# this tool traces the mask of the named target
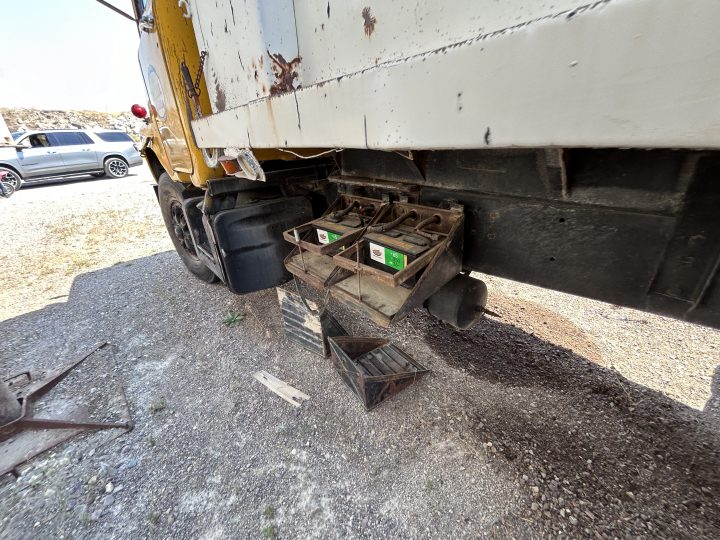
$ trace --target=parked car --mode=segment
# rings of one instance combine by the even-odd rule
[[[130,167],[142,164],[142,158],[129,135],[123,131],[105,130],[101,131],[83,130],[47,130],[25,132],[16,139],[13,146],[0,147],[0,172],[6,172],[5,181],[10,184],[17,190],[23,184],[37,183],[60,177],[88,174],[97,177],[109,176],[115,178],[121,178],[127,175]]]

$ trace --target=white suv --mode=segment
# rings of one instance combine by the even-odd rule
[[[98,177],[105,176],[120,178],[127,175],[130,167],[142,164],[142,158],[129,135],[123,131],[59,130],[47,130],[43,131],[30,131],[19,135],[12,146],[0,147],[0,172],[6,172],[5,181],[18,190],[22,184],[39,182],[60,177],[88,174]]]

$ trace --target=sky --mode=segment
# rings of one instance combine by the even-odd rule
[[[28,107],[48,109],[76,109],[115,112],[128,110],[133,103],[145,103],[147,99],[137,58],[138,34],[135,24],[93,0],[0,0],[0,107]],[[112,0],[113,4],[132,14],[132,0]]]

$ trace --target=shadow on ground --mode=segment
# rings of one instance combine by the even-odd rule
[[[552,530],[567,515],[591,532],[623,536],[627,534],[672,537],[696,536],[715,538],[720,530],[720,429],[720,367],[716,368],[711,397],[704,411],[693,409],[629,380],[613,370],[601,367],[572,352],[537,338],[499,320],[487,318],[468,331],[460,333],[439,324],[432,324],[425,338],[436,354],[489,385],[505,387],[515,400],[496,402],[489,408],[477,408],[473,395],[463,396],[469,410],[475,413],[474,431],[479,441],[496,440],[494,452],[520,469],[536,501],[523,519],[544,520],[546,530]]]
[[[113,178],[109,176],[96,177],[90,174],[82,174],[64,177],[51,177],[40,180],[31,180],[22,184],[21,189],[24,190],[45,187],[55,185],[59,185],[81,183],[91,181],[121,181],[124,179],[140,176],[137,172],[137,167],[129,169],[131,170],[124,178]],[[134,168],[136,172],[132,172]]]
[[[409,347],[414,355],[426,350],[436,368],[438,381],[443,371],[466,371],[474,380],[473,392],[465,385],[451,386],[431,385],[428,392],[443,390],[444,396],[425,394],[436,403],[447,397],[470,416],[465,432],[479,451],[485,451],[499,467],[515,473],[529,494],[526,506],[497,526],[500,535],[551,534],[563,531],[569,535],[695,537],[717,537],[720,532],[720,445],[718,413],[720,368],[715,372],[713,395],[704,412],[692,409],[565,349],[497,320],[486,318],[468,331],[459,333],[417,311],[390,332],[410,332],[414,327],[423,329],[425,337]],[[202,338],[206,328],[218,329],[221,312],[234,297],[220,286],[192,286],[192,280],[179,266],[175,253],[163,253],[76,277],[66,304],[56,304],[0,323],[5,342],[0,355],[1,372],[56,367],[100,339],[124,343],[125,349],[142,350],[146,343],[167,344]],[[268,294],[244,296],[244,302],[256,304],[257,311],[271,317],[278,311],[267,309]],[[205,304],[217,302],[215,320],[192,309],[198,299]],[[257,339],[283,339],[270,333]],[[231,339],[218,330],[215,339]],[[374,421],[386,413],[379,408]]]

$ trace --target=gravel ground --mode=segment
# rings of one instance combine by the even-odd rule
[[[332,306],[337,319],[354,335],[386,335],[433,371],[428,377],[367,414],[324,360],[285,340],[274,290],[236,297],[220,286],[200,283],[186,273],[166,236],[145,168],[127,179],[80,182],[24,189],[0,204],[0,227],[7,235],[0,259],[7,278],[0,302],[0,373],[55,368],[83,355],[97,341],[111,342],[52,392],[50,400],[73,401],[74,391],[92,397],[94,415],[119,417],[124,390],[135,429],[82,435],[30,462],[18,479],[6,477],[0,485],[0,537],[7,538],[387,538],[520,537],[719,537],[718,493],[720,489],[720,374],[717,370],[720,332],[647,314],[489,277],[490,307],[499,317],[487,317],[468,332],[458,333],[419,311],[385,331],[344,307]],[[312,396],[300,409],[293,408],[251,378],[261,368]],[[245,315],[235,327],[221,323],[229,312]]]

